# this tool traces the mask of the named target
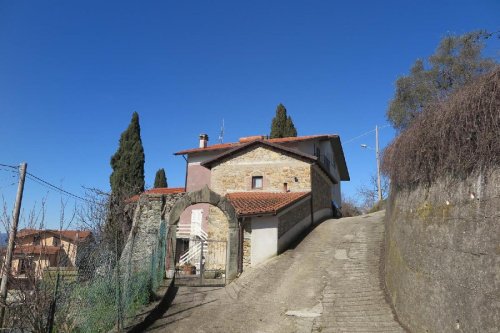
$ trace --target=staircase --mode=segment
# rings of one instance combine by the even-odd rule
[[[200,254],[202,243],[205,243],[203,249],[203,255],[206,257],[208,249],[205,242],[208,237],[207,233],[203,230],[200,225],[194,224],[189,225],[178,225],[177,235],[186,235],[189,229],[190,241],[190,246],[189,250],[180,257],[179,261],[179,265],[183,265],[193,260],[194,260],[193,264],[199,271],[200,259]]]

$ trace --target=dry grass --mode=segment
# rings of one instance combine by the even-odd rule
[[[500,93],[499,89],[500,75],[500,66],[493,71],[470,84],[460,89],[444,101],[435,103],[426,108],[421,115],[414,120],[408,129],[399,135],[386,149],[383,156],[382,166],[383,172],[391,178],[391,184],[397,188],[411,188],[418,185],[427,185],[439,178],[450,176],[461,180],[475,170],[483,170],[495,165],[500,165]]]

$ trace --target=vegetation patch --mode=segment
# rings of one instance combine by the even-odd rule
[[[458,90],[444,101],[429,104],[422,113],[418,115],[408,128],[397,137],[386,149],[383,155],[382,166],[383,171],[390,177],[392,186],[398,189],[405,188],[414,188],[419,185],[427,186],[438,179],[448,177],[463,179],[476,170],[486,170],[491,167],[500,165],[500,94],[499,90],[500,74],[500,67],[497,66],[494,70]]]

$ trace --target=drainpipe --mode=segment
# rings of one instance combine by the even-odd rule
[[[187,191],[187,185],[188,169],[188,161],[186,157],[184,156],[186,155],[181,155],[184,159],[186,163],[185,179],[185,186],[184,186],[186,193]]]
[[[238,274],[241,274],[243,271],[243,237],[244,239],[243,228],[244,218],[238,218],[239,233],[239,237],[238,256]]]

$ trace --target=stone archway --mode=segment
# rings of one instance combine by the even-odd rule
[[[176,238],[176,227],[183,211],[190,206],[199,203],[206,203],[214,206],[220,209],[224,214],[228,221],[227,249],[226,260],[226,279],[228,283],[236,277],[238,269],[238,256],[239,242],[238,223],[235,209],[234,208],[227,198],[223,197],[209,189],[207,185],[199,191],[190,192],[176,202],[170,211],[167,222],[170,230],[170,237]],[[175,258],[175,253],[171,253],[172,258]]]

